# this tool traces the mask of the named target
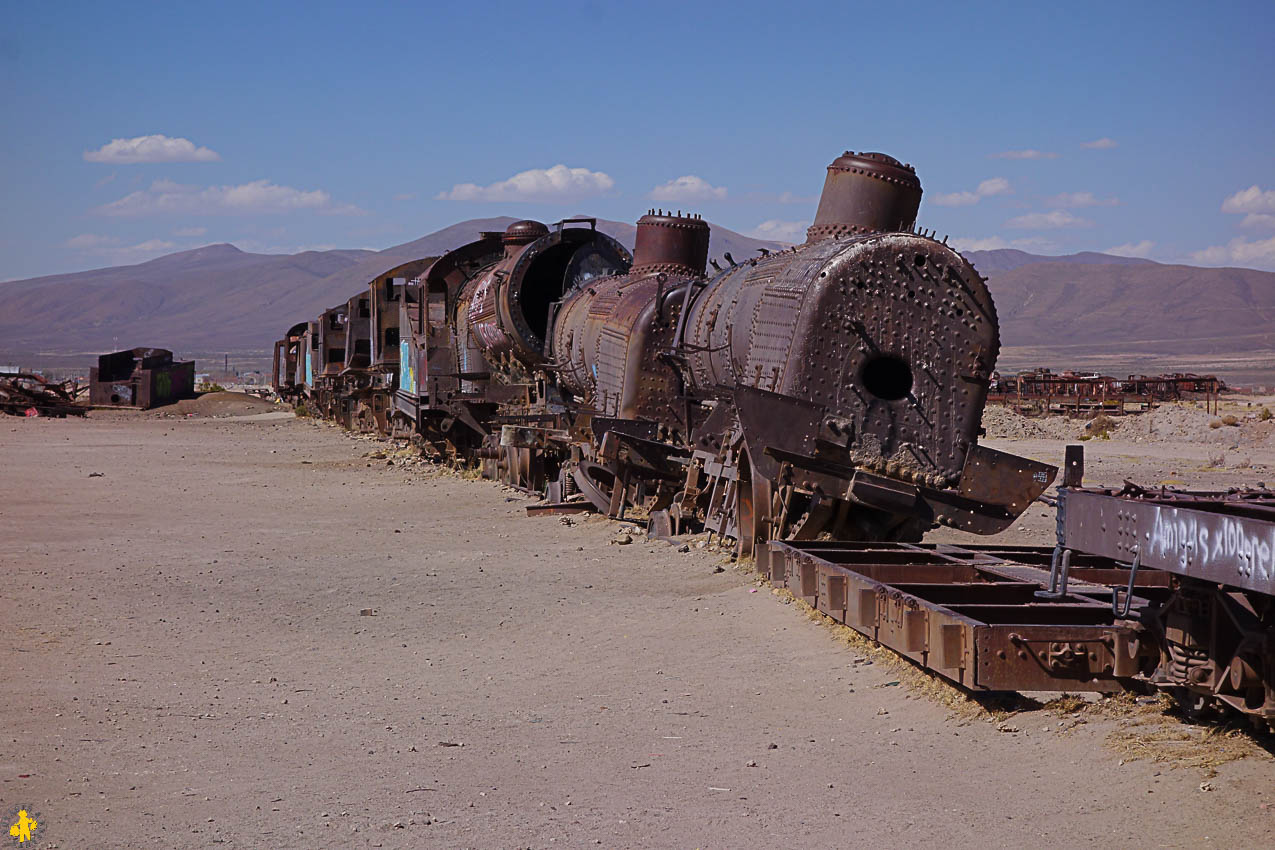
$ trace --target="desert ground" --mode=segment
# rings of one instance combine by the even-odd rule
[[[0,813],[24,808],[37,818],[36,847],[672,847],[1269,847],[1275,837],[1275,765],[1263,738],[1179,720],[1155,698],[976,704],[810,617],[714,550],[644,541],[616,546],[618,524],[601,519],[527,518],[524,497],[487,482],[468,480],[253,399],[203,399],[147,414],[93,413],[87,420],[1,419],[0,590]],[[1161,413],[1087,441],[1088,482],[1223,486],[1269,480],[1275,457],[1269,426],[1249,399],[1236,408],[1238,424],[1213,428],[1195,409]],[[1079,424],[1025,422],[1004,414],[988,421],[989,444],[1057,463]],[[1004,536],[1017,541],[1049,543],[1053,520],[1040,505]]]

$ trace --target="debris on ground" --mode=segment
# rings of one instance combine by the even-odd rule
[[[27,417],[42,416],[64,418],[69,415],[84,416],[88,407],[76,403],[76,395],[80,391],[75,381],[54,383],[39,375],[28,373],[0,376],[0,413]]]

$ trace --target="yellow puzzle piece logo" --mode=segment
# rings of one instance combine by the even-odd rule
[[[18,839],[19,844],[32,840],[32,832],[37,829],[38,824],[36,820],[30,817],[25,809],[19,810],[17,821],[10,826],[9,832],[10,836]]]

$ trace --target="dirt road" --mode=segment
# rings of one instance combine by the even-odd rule
[[[5,497],[0,507],[0,660],[0,811],[24,807],[39,819],[36,847],[780,847],[1264,846],[1275,836],[1275,768],[1266,756],[1223,764],[1217,775],[1126,756],[1105,741],[1129,721],[1035,710],[996,720],[957,712],[910,689],[885,662],[870,663],[799,612],[708,552],[644,543],[613,545],[613,523],[526,518],[523,500],[495,486],[362,457],[375,446],[309,421],[267,415],[234,419],[91,418],[87,421],[0,420],[0,459]]]

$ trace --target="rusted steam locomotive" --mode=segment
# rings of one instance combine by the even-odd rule
[[[658,535],[703,528],[736,541],[739,554],[766,559],[766,540],[915,540],[936,523],[987,534],[1007,527],[1054,480],[1055,468],[979,446],[980,419],[999,344],[997,317],[984,281],[958,252],[913,226],[923,190],[913,169],[882,153],[846,153],[833,161],[805,244],[737,262],[728,253],[708,271],[709,225],[697,216],[652,211],[638,220],[634,254],[587,219],[568,219],[552,227],[525,220],[442,255],[395,267],[316,320],[297,324],[276,345],[275,385],[279,392],[351,427],[414,439],[434,457],[481,466],[483,475],[543,496],[550,508],[587,504],[614,517],[638,511]]]

